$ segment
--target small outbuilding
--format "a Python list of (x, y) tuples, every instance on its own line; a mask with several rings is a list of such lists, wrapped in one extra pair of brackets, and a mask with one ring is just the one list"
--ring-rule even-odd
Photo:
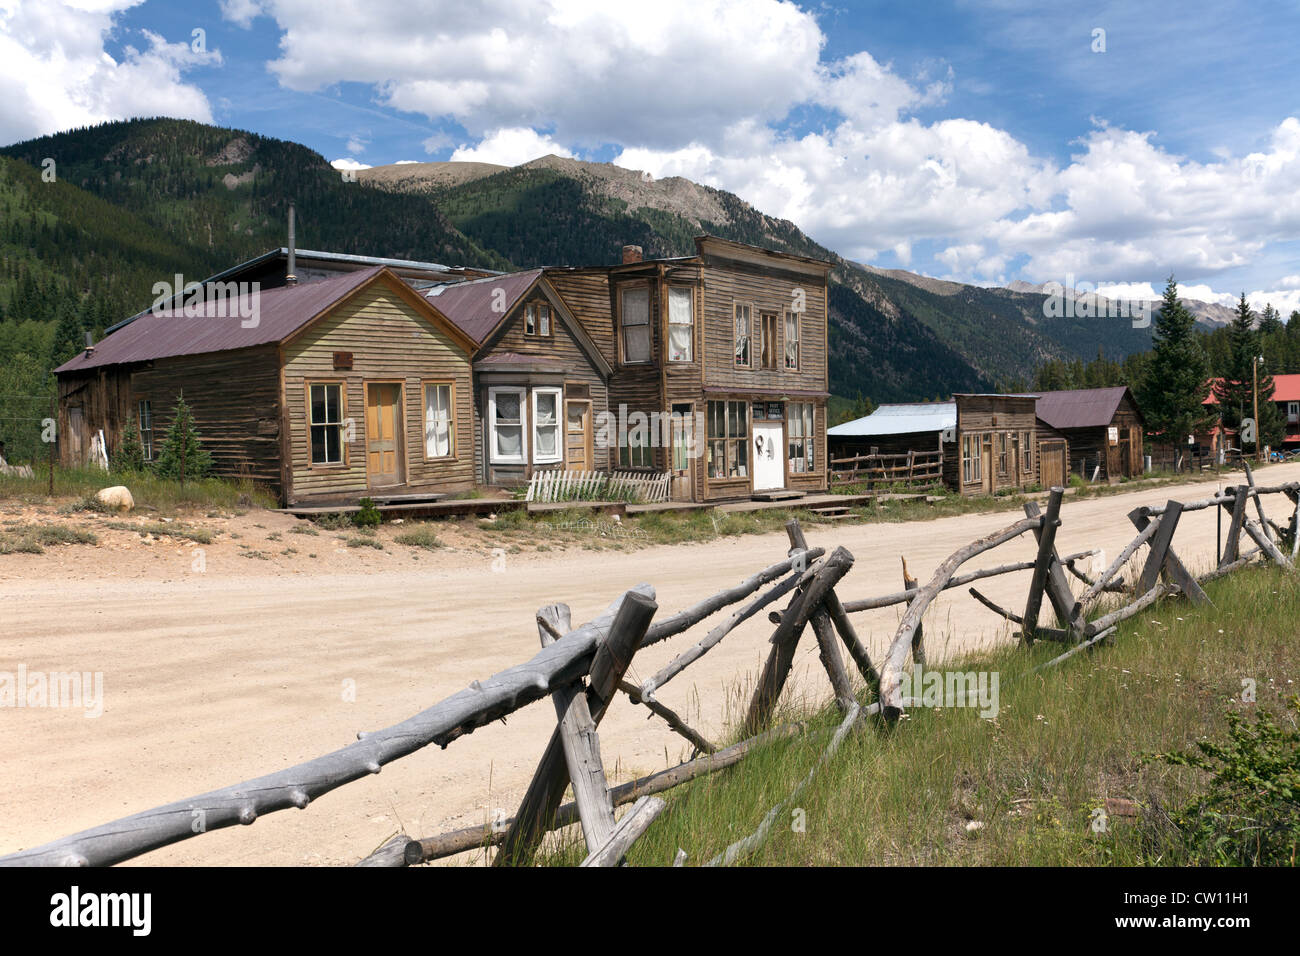
[(1130, 389), (1126, 385), (1103, 388), (1051, 391), (1039, 393), (1036, 410), (1042, 440), (1062, 440), (1069, 444), (1069, 471), (1088, 479), (1100, 468), (1099, 479), (1109, 480), (1142, 475), (1144, 468), (1144, 444), (1145, 420)]
[[(972, 394), (955, 394), (956, 427), (951, 440), (944, 443), (944, 483), (963, 495), (994, 494), (1007, 489), (1025, 489), (1039, 483), (1037, 419), (1035, 413), (1036, 394)], [(1052, 476), (1044, 474), (1044, 483)]]

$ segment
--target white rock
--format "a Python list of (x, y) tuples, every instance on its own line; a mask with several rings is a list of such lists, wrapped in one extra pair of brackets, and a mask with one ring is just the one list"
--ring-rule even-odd
[(129, 511), (134, 508), (134, 499), (126, 486), (113, 486), (99, 490), (96, 495), (96, 499), (101, 503), (116, 510)]

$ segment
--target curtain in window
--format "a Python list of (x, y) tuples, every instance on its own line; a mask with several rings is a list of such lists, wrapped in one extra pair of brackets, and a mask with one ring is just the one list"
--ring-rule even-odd
[(669, 288), (669, 361), (688, 362), (693, 360), (693, 291), (687, 288)]
[(450, 456), (451, 452), (452, 417), (451, 406), (451, 387), (447, 385), (427, 385), (425, 391), (425, 425), (426, 457), (431, 458)]

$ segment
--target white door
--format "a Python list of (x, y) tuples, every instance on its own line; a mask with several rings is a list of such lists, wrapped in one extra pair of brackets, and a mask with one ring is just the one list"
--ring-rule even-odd
[(785, 488), (785, 450), (783, 430), (783, 423), (779, 422), (753, 422), (753, 452), (754, 456), (753, 487), (754, 491), (767, 491)]

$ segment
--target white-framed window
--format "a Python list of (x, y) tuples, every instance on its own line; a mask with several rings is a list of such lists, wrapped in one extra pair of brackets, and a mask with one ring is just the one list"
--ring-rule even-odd
[(668, 295), (669, 315), (668, 340), (668, 361), (673, 362), (693, 362), (694, 299), (693, 290), (688, 287), (670, 287)]
[(800, 314), (788, 311), (785, 315), (784, 357), (784, 367), (789, 370), (798, 370), (800, 360)]
[(1287, 407), (1287, 416), (1289, 422), (1293, 422), (1300, 421), (1300, 402), (1296, 401), (1289, 401)]
[(338, 383), (315, 383), (309, 385), (309, 424), (311, 465), (343, 465), (343, 438), (342, 385)]
[(971, 483), (982, 480), (981, 466), (981, 447), (979, 435), (962, 435), (962, 479), (964, 483)]
[(563, 447), (561, 443), (561, 425), (560, 410), (562, 391), (559, 387), (534, 388), (532, 392), (533, 452), (533, 463), (538, 464), (548, 464), (563, 461)]
[(507, 386), (489, 388), (488, 400), (490, 456), (493, 463), (522, 463), (526, 461), (527, 445), (523, 422), (527, 389)]
[(425, 455), (426, 459), (449, 457), (454, 453), (455, 435), (454, 390), (451, 383), (431, 383), (424, 384), (424, 409)]
[(814, 450), (815, 446), (815, 412), (813, 403), (796, 403), (792, 402), (787, 405), (787, 429), (789, 468), (792, 474), (813, 472), (815, 468)]
[(142, 447), (144, 461), (153, 461), (153, 427), (151, 405), (151, 400), (138, 400), (138, 425), (140, 442)]
[(733, 311), (733, 330), (734, 362), (735, 366), (747, 368), (751, 366), (751, 357), (750, 346), (752, 326), (752, 307), (747, 304), (735, 304)]
[(622, 335), (623, 361), (626, 365), (650, 362), (649, 288), (644, 286), (622, 290), (620, 316)]

